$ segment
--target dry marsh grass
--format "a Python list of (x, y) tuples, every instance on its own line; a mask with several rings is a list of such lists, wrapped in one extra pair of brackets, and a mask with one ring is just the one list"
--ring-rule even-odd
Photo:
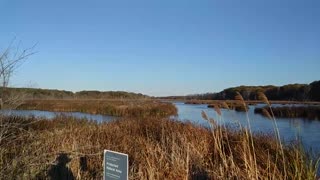
[[(127, 117), (110, 122), (101, 124), (83, 119), (77, 119), (61, 116), (49, 121), (44, 119), (9, 117), (1, 117), (1, 124), (6, 126), (6, 131), (1, 130), (0, 153), (0, 179), (44, 179), (52, 177), (52, 168), (57, 166), (56, 160), (68, 156), (64, 164), (74, 178), (79, 179), (101, 179), (103, 174), (103, 150), (108, 149), (129, 154), (129, 179), (136, 179), (316, 179), (317, 167), (318, 162), (314, 160), (302, 149), (300, 144), (282, 144), (279, 138), (276, 123), (273, 115), (273, 122), (275, 126), (276, 135), (270, 134), (253, 134), (249, 128), (230, 129), (216, 122), (224, 120), (220, 115), (220, 110), (217, 105), (214, 109), (218, 115), (219, 119), (213, 119), (203, 112), (202, 117), (210, 123), (210, 128), (203, 127), (187, 122), (181, 122), (166, 118), (153, 117), (145, 118)], [(238, 99), (246, 107), (245, 102), (239, 97)]]
[(68, 112), (81, 112), (95, 114), (101, 114), (114, 116), (125, 117), (166, 117), (172, 115), (176, 115), (177, 111), (176, 107), (170, 103), (166, 103), (158, 101), (148, 100), (142, 100), (136, 99), (138, 100), (26, 100), (23, 104), (18, 107), (18, 109), (29, 110), (43, 110), (47, 111)]
[[(103, 174), (102, 153), (105, 148), (129, 154), (130, 179), (257, 179), (314, 179), (316, 172), (315, 162), (311, 161), (305, 153), (295, 145), (288, 145), (284, 147), (284, 163), (281, 158), (281, 150), (278, 145), (277, 140), (270, 135), (257, 134), (248, 139), (248, 131), (244, 129), (237, 131), (218, 126), (211, 129), (200, 127), (190, 123), (183, 123), (167, 119), (155, 118), (142, 119), (128, 118), (114, 121), (110, 123), (99, 124), (85, 120), (75, 119), (61, 116), (51, 121), (31, 118), (27, 119), (10, 117), (1, 117), (12, 123), (19, 122), (19, 129), (13, 128), (11, 132), (7, 132), (6, 139), (0, 142), (1, 152), (0, 171), (1, 179), (23, 179), (50, 178), (49, 170), (55, 165), (56, 158), (61, 154), (67, 154), (71, 161), (66, 165), (76, 179), (101, 179)], [(287, 166), (284, 172), (283, 163)]]

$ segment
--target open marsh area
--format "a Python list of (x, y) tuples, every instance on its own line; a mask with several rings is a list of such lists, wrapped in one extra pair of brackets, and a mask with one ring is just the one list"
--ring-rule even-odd
[[(186, 104), (182, 102), (167, 103), (147, 100), (129, 101), (114, 100), (110, 101), (96, 101), (99, 106), (94, 106), (101, 108), (101, 104), (112, 104), (116, 107), (126, 104), (136, 104), (145, 107), (151, 105), (166, 105), (166, 116), (160, 117), (156, 114), (147, 113), (146, 116), (128, 116), (122, 113), (122, 117), (101, 119), (92, 113), (73, 114), (79, 108), (91, 107), (93, 103), (87, 106), (83, 105), (96, 100), (49, 100), (39, 101), (40, 100), (27, 101), (38, 106), (29, 106), (30, 109), (48, 110), (56, 106), (52, 115), (49, 111), (20, 110), (12, 111), (12, 116), (2, 116), (2, 122), (9, 125), (18, 123), (19, 127), (9, 130), (5, 135), (8, 141), (2, 141), (2, 154), (3, 178), (9, 177), (22, 178), (52, 178), (50, 172), (58, 158), (63, 155), (69, 159), (68, 166), (73, 177), (77, 179), (100, 179), (102, 175), (102, 154), (101, 149), (111, 149), (128, 154), (130, 167), (129, 175), (130, 179), (202, 179), (225, 179), (231, 178), (250, 179), (255, 178), (280, 179), (314, 179), (318, 171), (317, 166), (317, 158), (320, 151), (318, 130), (320, 126), (320, 121), (289, 120), (277, 119), (281, 142), (277, 138), (272, 121), (260, 115), (255, 115), (253, 106), (249, 105), (248, 112), (239, 112), (233, 110), (209, 108), (207, 104)], [(76, 106), (71, 110), (58, 111), (75, 104)], [(249, 126), (247, 113), (251, 121)], [(29, 163), (35, 164), (30, 168)], [(69, 102), (62, 106), (63, 102)], [(311, 147), (314, 151), (309, 151)], [(31, 154), (26, 158), (26, 154)], [(16, 147), (12, 149), (8, 147)]]
[(126, 1), (92, 0), (56, 0), (52, 1), (34, 0), (23, 1), (13, 0), (0, 0), (1, 27), (0, 32), (0, 180), (178, 180), (320, 180), (320, 35), (320, 1), (278, 0), (257, 1), (253, 0), (230, 1), (216, 0), (195, 1), (149, 0)]

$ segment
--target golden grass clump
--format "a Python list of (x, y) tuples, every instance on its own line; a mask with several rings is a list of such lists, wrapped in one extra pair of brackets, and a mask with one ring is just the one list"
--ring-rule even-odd
[(208, 122), (209, 119), (207, 115), (203, 110), (201, 113), (203, 119), (207, 120)]
[(222, 103), (221, 101), (221, 106), (222, 108), (230, 110), (230, 108), (228, 104), (224, 101)]
[(238, 110), (241, 110), (242, 109), (247, 112), (248, 111), (248, 107), (242, 96), (239, 92), (236, 92), (235, 100), (240, 102), (241, 106), (236, 107), (236, 111), (238, 107)]
[(220, 116), (222, 115), (221, 110), (217, 104), (215, 104), (214, 107), (215, 112)]
[(271, 104), (266, 96), (263, 92), (258, 92), (258, 99), (260, 100), (269, 106), (271, 106)]
[(272, 119), (272, 117), (269, 112), (269, 111), (263, 108), (262, 110), (262, 114), (268, 118), (268, 119)]

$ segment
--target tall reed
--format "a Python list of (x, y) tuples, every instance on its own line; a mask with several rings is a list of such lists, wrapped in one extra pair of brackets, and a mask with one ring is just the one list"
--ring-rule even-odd
[[(220, 159), (222, 160), (223, 170), (227, 169), (236, 172), (239, 167), (235, 166), (236, 163), (240, 158), (243, 163), (246, 174), (246, 178), (251, 179), (294, 179), (302, 179), (301, 176), (303, 169), (301, 169), (302, 166), (310, 168), (311, 172), (308, 177), (308, 179), (312, 179), (316, 178), (316, 174), (319, 162), (319, 158), (317, 161), (311, 160), (306, 160), (302, 146), (297, 144), (291, 147), (292, 152), (288, 151), (288, 144), (286, 149), (281, 141), (279, 129), (275, 118), (273, 114), (269, 114), (266, 110), (266, 116), (272, 119), (274, 129), (275, 139), (273, 140), (276, 150), (271, 155), (269, 150), (265, 148), (268, 158), (264, 159), (266, 164), (266, 169), (262, 170), (261, 167), (261, 162), (260, 153), (266, 153), (261, 151), (260, 142), (253, 133), (251, 129), (251, 123), (247, 112), (247, 127), (242, 127), (239, 121), (240, 132), (243, 132), (239, 139), (242, 145), (242, 157), (235, 157), (232, 152), (234, 150), (232, 144), (228, 135), (224, 135), (222, 132), (226, 129), (225, 122), (216, 121), (208, 116), (203, 110), (202, 112), (202, 116), (210, 125), (215, 147), (215, 153), (218, 154)], [(259, 99), (265, 103), (271, 108), (271, 104), (263, 93), (259, 93)], [(247, 106), (240, 93), (237, 93), (236, 100), (246, 108)], [(222, 113), (218, 105), (214, 105), (214, 110), (221, 121), (222, 118)], [(225, 104), (220, 104), (227, 109), (229, 105)], [(267, 171), (267, 175), (262, 173)], [(228, 146), (223, 146), (224, 143)], [(295, 158), (290, 157), (295, 155)]]

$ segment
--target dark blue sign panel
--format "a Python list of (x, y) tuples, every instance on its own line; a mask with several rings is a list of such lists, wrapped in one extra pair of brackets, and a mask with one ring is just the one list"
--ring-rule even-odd
[(104, 153), (104, 180), (128, 180), (128, 155), (126, 154), (116, 152), (107, 150), (105, 150)]

